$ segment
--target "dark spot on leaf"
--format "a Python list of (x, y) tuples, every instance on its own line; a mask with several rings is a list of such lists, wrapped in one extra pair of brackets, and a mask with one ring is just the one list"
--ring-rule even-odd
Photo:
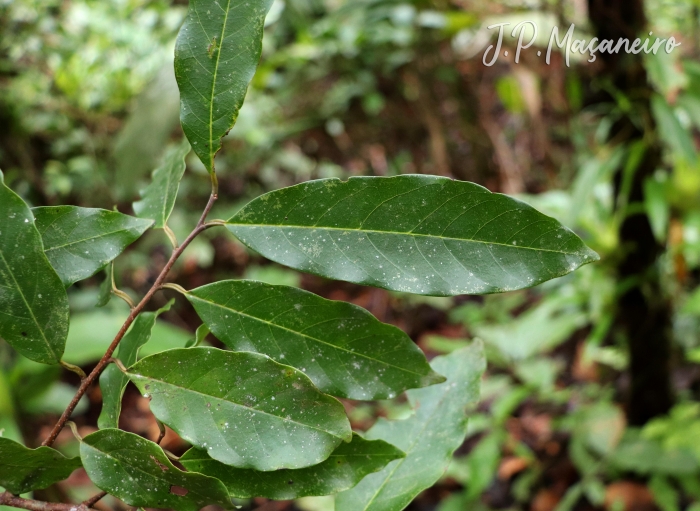
[(170, 469), (169, 468), (158, 460), (155, 456), (151, 455), (150, 456), (150, 457), (163, 472), (165, 472)]
[(171, 485), (170, 489), (170, 493), (179, 496), (186, 496), (189, 492), (189, 490), (185, 488), (179, 486), (173, 485)]
[(293, 480), (289, 480), (288, 479), (287, 484), (291, 485), (295, 483), (294, 482)]
[(27, 337), (28, 334), (25, 332), (21, 332), (21, 334), (23, 337)]

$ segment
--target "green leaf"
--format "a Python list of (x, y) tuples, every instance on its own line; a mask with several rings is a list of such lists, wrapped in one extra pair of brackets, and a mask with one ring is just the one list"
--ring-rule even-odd
[(693, 139), (691, 132), (683, 127), (676, 116), (675, 112), (668, 103), (665, 98), (657, 94), (653, 94), (651, 98), (651, 104), (653, 116), (658, 126), (658, 134), (661, 139), (672, 151), (677, 156), (684, 159), (690, 164), (694, 165), (697, 161), (697, 155)]
[(180, 183), (186, 168), (185, 158), (191, 149), (187, 140), (183, 140), (180, 144), (172, 147), (167, 151), (162, 165), (155, 170), (152, 175), (152, 181), (147, 188), (140, 193), (142, 200), (133, 204), (134, 211), (138, 217), (155, 220), (154, 228), (162, 228), (166, 225), (174, 206)]
[(105, 279), (101, 284), (99, 288), (98, 298), (95, 306), (100, 308), (106, 306), (110, 301), (112, 296), (112, 292), (114, 280), (114, 264), (111, 262), (105, 271)]
[(4, 175), (0, 172), (0, 253), (0, 336), (24, 356), (34, 361), (47, 364), (58, 364), (63, 354), (69, 325), (69, 310), (67, 294), (61, 281), (44, 254), (41, 237), (34, 224), (34, 218), (31, 211), (24, 201), (4, 184)]
[(129, 369), (127, 374), (143, 394), (151, 397), (151, 410), (157, 418), (177, 432), (182, 438), (198, 447), (206, 449), (211, 457), (228, 465), (265, 471), (287, 468), (300, 468), (316, 464), (326, 459), (341, 441), (351, 441), (351, 429), (342, 405), (332, 397), (320, 393), (303, 373), (291, 367), (278, 364), (264, 355), (242, 352), (228, 352), (213, 348), (199, 347), (167, 351), (145, 358)]
[(380, 440), (369, 441), (354, 433), (351, 443), (341, 443), (325, 462), (310, 467), (293, 470), (281, 470), (266, 472), (230, 467), (210, 458), (205, 451), (194, 448), (185, 453), (180, 461), (186, 469), (215, 477), (224, 483), (232, 497), (241, 498), (263, 497), (279, 500), (285, 500), (308, 496), (330, 495), (353, 487), (364, 477), (385, 467), (389, 462), (403, 457), (404, 453), (390, 444)]
[(172, 464), (158, 445), (134, 434), (115, 429), (105, 429), (92, 434), (84, 438), (80, 446), (80, 454), (87, 474), (96, 486), (132, 506), (171, 509), (182, 511), (197, 511), (208, 504), (216, 504), (228, 509), (232, 507), (228, 493), (221, 482), (213, 478), (200, 474), (181, 471)]
[(398, 511), (405, 508), (421, 491), (433, 485), (443, 474), (451, 461), (453, 452), (462, 444), (467, 433), (467, 421), (466, 408), (478, 400), (480, 377), (486, 367), (481, 345), (475, 343), (447, 356), (435, 358), (431, 364), (434, 370), (447, 376), (447, 382), (422, 389), (407, 391), (410, 403), (416, 408), (414, 415), (402, 421), (388, 421), (381, 418), (367, 433), (365, 438), (387, 440), (406, 452), (406, 458), (391, 463), (380, 472), (367, 476), (354, 488), (338, 495), (336, 502), (336, 511)]
[(33, 212), (36, 218), (36, 225), (42, 237), (45, 253), (66, 287), (95, 274), (121, 253), (125, 248), (136, 240), (151, 226), (153, 222), (106, 210), (72, 206), (34, 207)]
[[(119, 418), (123, 393), (129, 379), (112, 363), (101, 375), (99, 381), (103, 399), (102, 408), (97, 424), (100, 429), (118, 428)], [(138, 315), (134, 322), (120, 343), (115, 358), (119, 359), (126, 368), (136, 362), (140, 348), (149, 341), (158, 316), (162, 313), (170, 309), (175, 300), (171, 300), (166, 306), (155, 312), (144, 312)]]
[(73, 471), (81, 466), (80, 458), (67, 458), (57, 451), (48, 447), (40, 447), (36, 449), (30, 449), (12, 440), (0, 436), (0, 485), (12, 493), (19, 494), (38, 489), (46, 488), (54, 483), (68, 478)]
[(223, 281), (193, 290), (186, 295), (202, 319), (219, 339), (236, 351), (251, 351), (265, 354), (277, 361), (303, 370), (321, 391), (339, 396), (363, 400), (381, 399), (392, 397), (408, 388), (421, 387), (445, 381), (432, 371), (422, 352), (408, 336), (398, 328), (380, 322), (364, 309), (344, 302), (327, 300), (308, 292), (285, 286), (275, 286), (253, 281)]
[(577, 236), (554, 219), (511, 197), (492, 193), (478, 185), (434, 176), (405, 175), (390, 178), (370, 177), (353, 177), (344, 182), (334, 178), (312, 181), (266, 194), (251, 202), (229, 220), (228, 228), (244, 243), (268, 258), (294, 268), (332, 278), (394, 290), (429, 295), (483, 294), (525, 288), (568, 273), (599, 258)]
[(178, 35), (175, 50), (175, 72), (181, 96), (181, 125), (194, 150), (210, 173), (214, 173), (214, 158), (221, 146), (220, 140), (234, 125), (260, 58), (262, 42), (264, 20), (273, 0), (191, 0), (187, 17)]

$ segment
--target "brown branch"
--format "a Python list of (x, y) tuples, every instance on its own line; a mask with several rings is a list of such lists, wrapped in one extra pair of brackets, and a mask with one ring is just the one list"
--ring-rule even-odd
[(49, 446), (53, 444), (80, 400), (90, 386), (100, 375), (110, 361), (115, 350), (128, 329), (138, 315), (145, 307), (156, 292), (161, 288), (174, 264), (190, 243), (203, 231), (215, 224), (205, 224), (206, 218), (218, 197), (212, 193), (199, 221), (194, 229), (178, 248), (174, 250), (169, 260), (164, 267), (156, 280), (139, 304), (134, 307), (104, 355), (89, 375), (84, 379), (75, 395), (42, 445)]
[(84, 507), (90, 508), (99, 501), (107, 495), (107, 494), (108, 493), (103, 491), (84, 501), (81, 505), (82, 506), (86, 506)]
[(14, 495), (8, 492), (0, 493), (0, 505), (2, 505), (25, 509), (31, 511), (87, 511), (92, 508), (84, 503), (79, 505), (73, 504), (47, 502), (22, 498)]

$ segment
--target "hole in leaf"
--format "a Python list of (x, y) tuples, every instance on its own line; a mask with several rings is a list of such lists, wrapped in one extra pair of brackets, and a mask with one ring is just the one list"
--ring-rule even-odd
[(185, 488), (179, 486), (173, 485), (171, 485), (170, 489), (170, 493), (179, 496), (186, 496), (189, 492), (189, 490)]

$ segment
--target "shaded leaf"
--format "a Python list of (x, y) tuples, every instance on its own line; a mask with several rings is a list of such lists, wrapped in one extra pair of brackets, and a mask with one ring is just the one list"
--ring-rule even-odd
[(303, 370), (321, 391), (343, 397), (368, 400), (392, 397), (408, 388), (422, 387), (445, 380), (432, 371), (422, 352), (404, 332), (393, 326), (382, 323), (363, 308), (344, 302), (327, 300), (308, 292), (285, 286), (275, 286), (253, 281), (223, 281), (193, 290), (186, 295), (202, 319), (219, 339), (236, 351), (252, 351), (265, 354), (280, 362)]
[(180, 116), (182, 127), (194, 150), (210, 173), (214, 172), (214, 158), (221, 146), (220, 140), (234, 125), (260, 58), (262, 42), (264, 20), (273, 0), (191, 0), (187, 17), (178, 35), (175, 50), (175, 72), (181, 96), (181, 112)]
[(228, 228), (244, 243), (268, 258), (294, 268), (332, 278), (394, 290), (429, 295), (483, 294), (525, 288), (568, 273), (599, 258), (577, 236), (554, 219), (511, 197), (492, 193), (478, 185), (434, 176), (405, 175), (390, 178), (370, 177), (352, 177), (346, 182), (335, 179), (317, 180), (268, 193), (251, 202), (229, 220)]
[[(115, 365), (111, 363), (101, 375), (99, 379), (102, 396), (102, 409), (97, 424), (100, 429), (113, 428), (118, 428), (123, 392), (129, 380)], [(137, 316), (129, 330), (120, 343), (117, 352), (114, 357), (118, 359), (127, 367), (136, 363), (140, 348), (149, 341), (158, 316), (162, 313), (170, 309), (175, 300), (171, 300), (166, 306), (155, 312), (143, 312)]]
[(114, 264), (111, 262), (105, 271), (105, 278), (101, 284), (99, 288), (98, 298), (95, 306), (99, 308), (106, 306), (110, 301), (112, 296), (112, 292), (114, 281)]
[(697, 155), (691, 132), (682, 126), (668, 102), (661, 96), (657, 94), (653, 94), (651, 98), (651, 107), (654, 118), (658, 126), (658, 135), (669, 148), (679, 157), (685, 159), (688, 163), (693, 165), (697, 163)]
[(478, 400), (480, 377), (486, 367), (481, 345), (476, 343), (434, 360), (431, 364), (434, 370), (446, 375), (447, 382), (422, 389), (407, 391), (409, 400), (416, 410), (413, 416), (401, 421), (388, 421), (381, 418), (366, 434), (367, 439), (382, 439), (390, 442), (406, 452), (406, 458), (392, 462), (380, 472), (367, 476), (354, 488), (338, 495), (336, 501), (336, 511), (398, 511), (405, 508), (421, 491), (433, 485), (443, 474), (451, 461), (453, 452), (462, 444), (467, 433), (467, 421), (466, 408)]
[(105, 210), (72, 206), (34, 207), (33, 212), (36, 218), (36, 225), (42, 237), (45, 253), (66, 287), (95, 274), (113, 260), (129, 245), (139, 238), (152, 224), (151, 220), (140, 219), (119, 213)]
[(80, 454), (87, 474), (96, 486), (132, 506), (141, 507), (175, 509), (179, 511), (197, 511), (208, 504), (215, 504), (227, 508), (232, 507), (228, 493), (221, 482), (213, 478), (200, 474), (181, 471), (172, 464), (158, 445), (134, 434), (115, 429), (105, 429), (92, 434), (84, 438), (80, 446)]
[(174, 430), (184, 439), (196, 446), (205, 449), (212, 458), (229, 465), (266, 471), (282, 468), (300, 468), (316, 464), (326, 459), (342, 440), (351, 441), (351, 429), (342, 405), (332, 397), (320, 393), (303, 373), (291, 367), (278, 364), (264, 355), (242, 352), (228, 352), (213, 348), (199, 347), (166, 351), (143, 359), (129, 369), (128, 375), (143, 394), (151, 397), (151, 409), (155, 416)]
[(24, 356), (34, 361), (47, 364), (58, 364), (64, 352), (69, 323), (69, 311), (67, 294), (61, 281), (44, 254), (41, 237), (35, 226), (32, 212), (22, 199), (4, 184), (4, 175), (0, 172), (0, 253), (0, 336)]
[(352, 442), (340, 444), (328, 459), (317, 465), (300, 469), (266, 472), (230, 467), (210, 458), (205, 451), (194, 448), (185, 453), (180, 461), (188, 470), (202, 473), (215, 477), (224, 483), (232, 497), (241, 498), (263, 497), (279, 500), (285, 500), (308, 496), (330, 495), (351, 488), (367, 475), (382, 469), (388, 462), (404, 457), (403, 452), (382, 440), (368, 441), (356, 434), (353, 434)]
[(73, 471), (81, 466), (80, 458), (67, 458), (54, 449), (47, 447), (40, 447), (36, 449), (30, 449), (14, 441), (7, 438), (0, 437), (0, 485), (12, 493), (19, 494), (38, 489), (46, 488), (54, 483), (68, 478)]
[(155, 170), (152, 175), (152, 180), (148, 187), (140, 193), (142, 200), (133, 204), (134, 211), (138, 217), (155, 221), (153, 228), (162, 228), (166, 225), (174, 206), (180, 183), (186, 168), (185, 158), (191, 149), (187, 140), (183, 140), (180, 144), (172, 147), (166, 152), (162, 165)]

